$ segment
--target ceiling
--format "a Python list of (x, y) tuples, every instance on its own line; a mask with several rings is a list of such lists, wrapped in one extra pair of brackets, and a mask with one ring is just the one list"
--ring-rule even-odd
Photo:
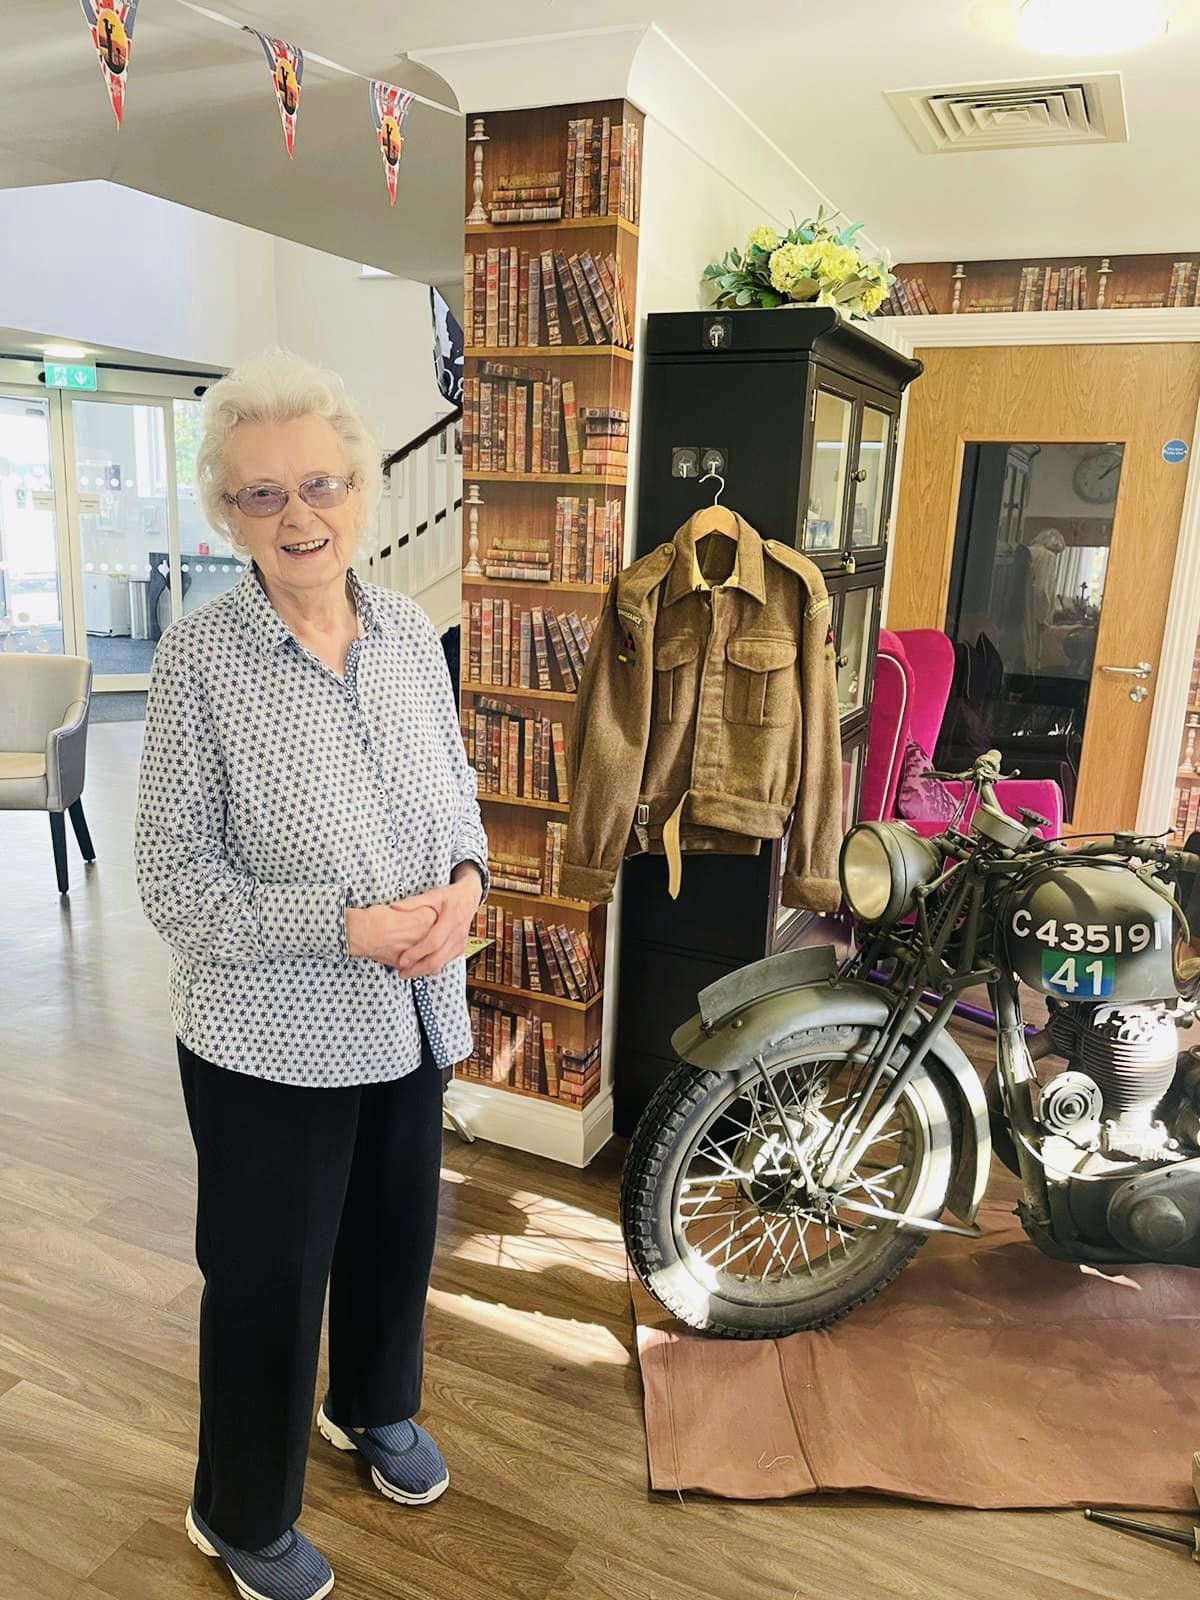
[[(1191, 158), (1195, 85), (1200, 79), (1200, 0), (1180, 0), (1169, 38), (1116, 58), (1078, 60), (1031, 55), (1012, 38), (1010, 0), (857, 0), (851, 7), (806, 0), (732, 15), (726, 0), (605, 0), (603, 28), (656, 23), (815, 183), (900, 260), (1150, 251), (1194, 247), (1200, 168)], [(596, 32), (594, 0), (507, 0), (503, 7), (467, 0), (443, 7), (393, 0), (256, 0), (249, 6), (209, 0), (214, 10), (309, 47), (294, 164), (287, 160), (264, 64), (251, 40), (170, 0), (144, 0), (137, 21), (126, 130), (116, 135), (76, 0), (6, 0), (6, 92), (0, 102), (0, 181), (11, 185), (83, 177), (108, 178), (424, 281), (450, 282), (461, 266), (461, 124), (444, 113), (414, 105), (395, 212), (388, 211), (362, 85), (313, 61), (313, 50), (361, 73), (385, 76), (453, 104), (454, 54), (428, 54), (487, 40)], [(889, 90), (1063, 74), (1086, 67), (1122, 71), (1131, 138), (1126, 144), (920, 155), (883, 96)], [(449, 82), (405, 59), (405, 52), (426, 56)], [(348, 129), (361, 139), (362, 158), (347, 159)]]

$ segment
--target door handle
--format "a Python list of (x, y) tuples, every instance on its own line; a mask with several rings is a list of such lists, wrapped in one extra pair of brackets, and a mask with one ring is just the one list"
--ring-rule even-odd
[(1133, 666), (1104, 665), (1099, 669), (1105, 674), (1121, 676), (1129, 676), (1142, 680), (1149, 678), (1152, 672), (1151, 663), (1142, 661)]

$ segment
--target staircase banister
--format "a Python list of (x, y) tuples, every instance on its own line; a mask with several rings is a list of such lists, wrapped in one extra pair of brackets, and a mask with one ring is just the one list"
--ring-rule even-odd
[(384, 457), (382, 465), (385, 473), (461, 420), (464, 411), (459, 407), (446, 413), (403, 446)]

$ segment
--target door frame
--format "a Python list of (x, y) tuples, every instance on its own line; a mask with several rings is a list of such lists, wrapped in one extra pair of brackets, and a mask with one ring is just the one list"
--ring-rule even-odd
[[(871, 322), (872, 335), (909, 357), (919, 348), (966, 348), (1111, 344), (1200, 344), (1200, 307), (1119, 310), (950, 314), (881, 319)], [(1185, 719), (1191, 670), (1200, 624), (1200, 407), (1198, 403), (1187, 467), (1185, 491), (1138, 806), (1137, 829), (1146, 834), (1165, 832), (1170, 826), (1180, 735)], [(892, 488), (892, 510), (896, 506), (904, 462), (906, 395)], [(886, 626), (888, 584), (885, 580), (883, 611)], [(889, 541), (888, 566), (890, 576), (893, 549)]]
[[(38, 378), (46, 363), (36, 358), (0, 357), (0, 388), (49, 402), (50, 444), (54, 483), (60, 599), (63, 615), (65, 649), (70, 638), (81, 655), (86, 655), (86, 624), (83, 596), (83, 570), (77, 484), (74, 469), (74, 427), (68, 400), (148, 406), (160, 410), (163, 416), (167, 494), (167, 535), (172, 616), (182, 616), (182, 586), (174, 431), (173, 400), (195, 401), (221, 374), (179, 373), (98, 364), (96, 391), (70, 391), (47, 388)], [(99, 692), (146, 691), (149, 674), (108, 674), (95, 680)]]

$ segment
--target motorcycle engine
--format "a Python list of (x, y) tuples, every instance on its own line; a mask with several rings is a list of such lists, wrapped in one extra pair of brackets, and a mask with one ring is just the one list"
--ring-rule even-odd
[(1052, 1005), (1046, 1036), (1051, 1050), (1066, 1059), (1068, 1069), (1046, 1079), (1039, 1088), (1038, 1115), (1043, 1131), (1041, 1151), (1048, 1178), (1069, 1210), (1072, 1231), (1094, 1245), (1127, 1253), (1129, 1259), (1200, 1261), (1200, 1052), (1179, 1053), (1175, 1014), (1162, 1004), (1102, 1006)]
[(1091, 1007), (1054, 1006), (1047, 1025), (1052, 1048), (1069, 1062), (1069, 1071), (1049, 1080), (1040, 1091), (1039, 1115), (1048, 1132), (1111, 1155), (1135, 1160), (1151, 1159), (1162, 1153), (1170, 1134), (1159, 1113), (1175, 1079), (1179, 1050), (1174, 1017), (1160, 1004)]

